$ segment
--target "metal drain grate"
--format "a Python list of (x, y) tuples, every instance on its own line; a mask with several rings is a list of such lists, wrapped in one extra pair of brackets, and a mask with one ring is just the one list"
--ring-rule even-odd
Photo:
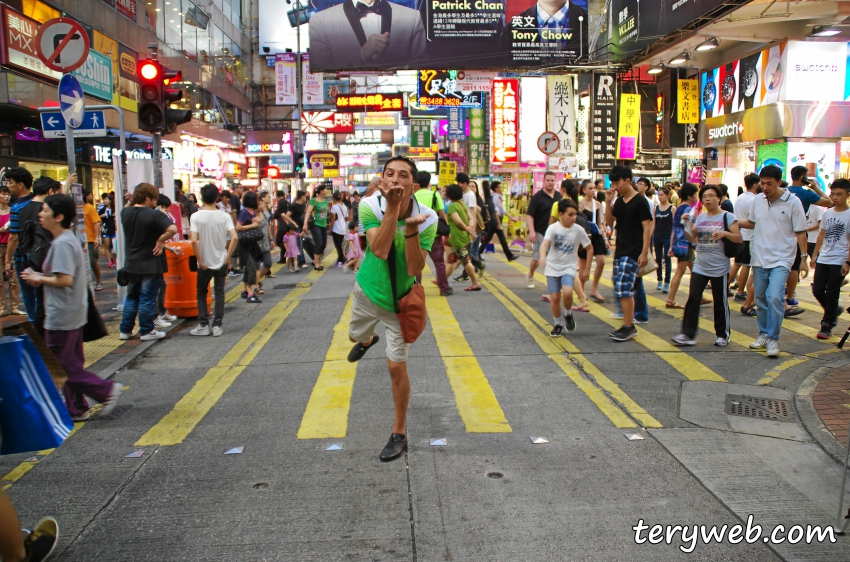
[(739, 395), (726, 395), (726, 401), (725, 412), (730, 415), (749, 417), (759, 419), (786, 422), (794, 422), (795, 418), (795, 414), (790, 401)]
[(278, 284), (274, 285), (273, 289), (285, 289), (304, 288), (308, 288), (312, 286), (312, 282), (308, 281), (306, 282), (290, 283)]

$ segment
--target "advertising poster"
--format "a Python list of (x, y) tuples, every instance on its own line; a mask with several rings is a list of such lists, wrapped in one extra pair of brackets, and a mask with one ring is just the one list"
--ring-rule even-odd
[[(587, 0), (536, 2), (532, 0), (464, 0), (450, 1), (382, 0), (369, 8), (352, 0), (314, 0), (309, 6), (310, 50), (314, 71), (347, 70), (366, 68), (422, 67), (426, 60), (431, 67), (460, 69), (498, 66), (531, 67), (572, 62), (587, 55), (588, 23)], [(261, 26), (260, 42), (263, 46), (265, 39)]]
[(617, 123), (617, 89), (616, 76), (611, 73), (598, 73), (593, 75), (591, 98), (590, 157), (589, 168), (595, 170), (608, 170), (616, 164)]
[(41, 62), (36, 49), (36, 36), (40, 24), (34, 20), (16, 12), (7, 7), (3, 7), (3, 42), (2, 63), (16, 67), (27, 72), (59, 80), (63, 74), (50, 69)]
[(82, 87), (84, 93), (103, 100), (111, 102), (113, 98), (113, 84), (112, 61), (109, 57), (102, 54), (90, 48), (86, 61), (83, 65), (71, 73), (77, 78)]
[(116, 7), (117, 11), (134, 22), (136, 22), (137, 18), (136, 13), (136, 0), (116, 0)]
[(318, 112), (310, 111), (304, 111), (301, 121), (301, 129), (303, 133), (354, 133), (354, 114), (348, 113), (329, 111)]
[[(810, 180), (816, 181), (820, 188), (826, 193), (829, 186), (835, 179), (836, 167), (836, 143), (800, 142), (788, 142), (788, 156), (787, 161), (789, 170), (796, 166), (804, 166), (808, 169), (807, 176)], [(790, 181), (790, 177), (786, 179)]]
[(417, 104), (421, 106), (436, 107), (482, 107), (483, 93), (478, 91), (463, 91), (458, 79), (459, 71), (455, 70), (419, 70)]
[(138, 53), (122, 44), (118, 44), (119, 90), (118, 89), (120, 106), (131, 111), (136, 112), (138, 107), (139, 93), (139, 88), (137, 70)]
[(576, 147), (576, 118), (575, 111), (576, 101), (574, 93), (574, 84), (572, 75), (547, 77), (548, 99), (548, 130), (556, 134), (560, 142), (559, 149), (552, 155), (559, 156), (575, 155)]
[(302, 101), (303, 105), (320, 105), (324, 104), (324, 77), (322, 73), (312, 73), (310, 69), (309, 54), (302, 54), (302, 60), (303, 80)]
[(279, 53), (275, 55), (276, 96), (275, 99), (275, 105), (295, 105), (297, 101), (295, 85), (297, 56), (293, 53)]
[(410, 119), (410, 144), (411, 148), (430, 148), (431, 144), (431, 121), (423, 119)]

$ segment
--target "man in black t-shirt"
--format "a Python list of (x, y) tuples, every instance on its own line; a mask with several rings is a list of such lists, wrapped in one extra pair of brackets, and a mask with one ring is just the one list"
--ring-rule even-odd
[(546, 232), (549, 226), (552, 206), (563, 197), (555, 189), (556, 177), (554, 172), (548, 170), (544, 175), (544, 187), (532, 197), (527, 210), (526, 221), (529, 241), (533, 244), (532, 249), (532, 257), (527, 278), (527, 288), (534, 289), (534, 274), (540, 258), (539, 250)]
[(158, 190), (150, 184), (142, 183), (135, 188), (132, 201), (134, 205), (122, 211), (121, 220), (124, 234), (125, 256), (124, 270), (128, 278), (127, 295), (124, 302), (123, 314), (120, 326), (120, 339), (125, 340), (130, 338), (138, 314), (140, 339), (145, 341), (165, 338), (165, 333), (154, 329), (157, 299), (163, 275), (167, 270), (167, 264), (164, 253), (164, 242), (177, 234), (177, 228), (166, 214), (155, 210), (159, 194)]
[(608, 335), (616, 341), (626, 341), (635, 337), (637, 333), (634, 323), (636, 285), (643, 282), (638, 275), (639, 268), (647, 264), (651, 235), (651, 213), (647, 200), (634, 189), (632, 182), (633, 177), (631, 168), (616, 166), (608, 173), (612, 189), (616, 190), (619, 196), (613, 206), (608, 206), (606, 210), (606, 221), (609, 226), (613, 226), (616, 218), (616, 247), (613, 264), (614, 297), (620, 300), (623, 317), (623, 326)]

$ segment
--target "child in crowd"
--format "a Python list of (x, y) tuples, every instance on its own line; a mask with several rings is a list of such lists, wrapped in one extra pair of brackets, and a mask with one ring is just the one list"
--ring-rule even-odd
[[(559, 220), (548, 228), (540, 249), (541, 259), (537, 267), (544, 268), (544, 273), (547, 277), (549, 300), (554, 321), (554, 325), (550, 335), (554, 337), (561, 336), (564, 328), (569, 332), (576, 330), (576, 323), (572, 312), (573, 288), (578, 271), (579, 260), (578, 255), (579, 250), (587, 250), (587, 255), (580, 275), (583, 280), (588, 278), (593, 255), (593, 249), (590, 238), (582, 227), (576, 225), (578, 210), (576, 203), (569, 199), (561, 199), (557, 204)], [(561, 311), (561, 294), (565, 311), (563, 318)]]
[(814, 274), (812, 285), (812, 293), (824, 309), (820, 330), (817, 335), (817, 339), (830, 339), (831, 330), (835, 327), (840, 310), (840, 290), (845, 277), (850, 269), (850, 218), (850, 208), (847, 203), (850, 183), (847, 179), (838, 179), (831, 184), (830, 198), (835, 206), (824, 211), (816, 245), (810, 259)]
[(345, 265), (345, 271), (348, 272), (352, 271), (356, 272), (359, 270), (358, 265), (359, 260), (364, 254), (359, 242), (358, 223), (357, 221), (349, 221), (347, 226), (348, 228), (348, 232), (346, 236), (348, 243), (347, 261)]
[(298, 233), (293, 229), (289, 229), (284, 235), (284, 239), (285, 257), (287, 261), (287, 270), (291, 273), (296, 273), (298, 269), (295, 262), (300, 254), (297, 241)]

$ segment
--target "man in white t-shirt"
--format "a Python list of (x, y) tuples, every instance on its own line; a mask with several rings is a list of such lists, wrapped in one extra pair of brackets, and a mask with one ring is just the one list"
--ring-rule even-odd
[(201, 189), (202, 209), (192, 215), (190, 227), (190, 240), (198, 263), (197, 280), (197, 301), (199, 325), (190, 331), (191, 335), (201, 336), (210, 335), (207, 301), (208, 288), (210, 280), (214, 280), (214, 314), (212, 330), (212, 336), (221, 336), (225, 301), (224, 289), (227, 275), (227, 265), (237, 245), (238, 240), (231, 216), (218, 210), (216, 206), (216, 200), (219, 194), (215, 185), (207, 184)]

